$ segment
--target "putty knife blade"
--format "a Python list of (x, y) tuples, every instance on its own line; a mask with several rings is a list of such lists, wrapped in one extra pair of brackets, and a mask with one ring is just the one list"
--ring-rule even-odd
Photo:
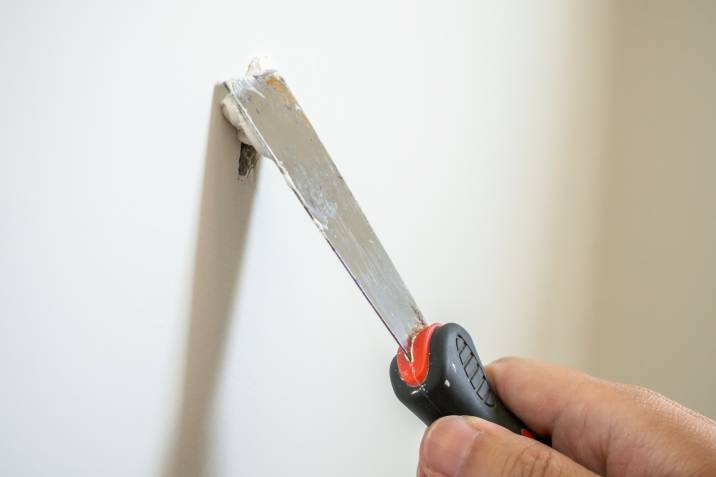
[(250, 71), (245, 78), (230, 80), (225, 83), (239, 109), (241, 126), (260, 154), (274, 160), (285, 179), (364, 295), (405, 353), (409, 356), (411, 336), (426, 324), (414, 300), (312, 126), (282, 77), (274, 70)]

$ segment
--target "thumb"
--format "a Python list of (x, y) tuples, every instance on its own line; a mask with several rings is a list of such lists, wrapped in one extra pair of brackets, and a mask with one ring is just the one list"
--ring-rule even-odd
[(475, 417), (448, 416), (437, 421), (426, 431), (420, 449), (420, 461), (417, 475), (429, 477), (554, 477), (567, 475), (581, 477), (593, 477), (597, 475), (562, 454), (534, 440), (513, 433), (502, 427)]

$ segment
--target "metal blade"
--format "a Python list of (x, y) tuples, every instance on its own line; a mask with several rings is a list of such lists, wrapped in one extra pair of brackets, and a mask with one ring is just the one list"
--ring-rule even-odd
[(227, 81), (226, 85), (239, 109), (242, 128), (260, 154), (274, 160), (285, 179), (364, 295), (405, 353), (410, 357), (411, 336), (425, 325), (424, 319), (394, 266), (312, 126), (283, 79), (275, 70), (247, 74), (246, 78)]

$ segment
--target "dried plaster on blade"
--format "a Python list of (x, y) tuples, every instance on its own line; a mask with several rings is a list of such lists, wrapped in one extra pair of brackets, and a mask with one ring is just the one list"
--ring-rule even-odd
[(251, 145), (251, 142), (244, 132), (245, 130), (242, 117), (239, 112), (238, 107), (230, 93), (226, 94), (221, 103), (221, 108), (224, 116), (237, 130), (238, 139), (244, 144)]
[(249, 139), (244, 132), (241, 122), (241, 118), (237, 106), (229, 93), (223, 99), (221, 103), (222, 112), (224, 116), (237, 130), (237, 136), (241, 144), (239, 159), (238, 171), (239, 177), (247, 177), (255, 167), (258, 159), (258, 155), (256, 150)]
[[(263, 143), (259, 140), (251, 136), (254, 129), (246, 124), (243, 116), (231, 93), (228, 93), (223, 99), (221, 105), (223, 115), (237, 130), (237, 135), (242, 144), (242, 158), (243, 154), (243, 146), (247, 144), (255, 155), (255, 159), (250, 164), (249, 172), (255, 166), (255, 162), (260, 155), (274, 160), (289, 186), (294, 192), (299, 193), (290, 176), (284, 169), (283, 165), (273, 155), (268, 149), (260, 147)], [(263, 96), (253, 85), (256, 77), (262, 76), (276, 71), (269, 60), (265, 57), (256, 57), (250, 63), (245, 74), (242, 86), (250, 89)], [(325, 221), (309, 214), (316, 225), (322, 232), (325, 228)], [(324, 199), (318, 202), (325, 204), (324, 208), (328, 208), (327, 212), (332, 216), (335, 212), (335, 205), (331, 207)], [(223, 84), (231, 91), (228, 81)], [(295, 104), (295, 109), (300, 110), (299, 105)]]
[[(224, 116), (237, 130), (237, 136), (241, 144), (241, 150), (239, 160), (239, 177), (246, 177), (254, 168), (258, 159), (257, 151), (255, 146), (256, 142), (251, 140), (248, 136), (245, 131), (250, 130), (245, 127), (244, 120), (232, 96), (229, 92), (222, 100), (221, 105), (221, 109)], [(252, 60), (247, 69), (246, 76), (257, 75), (269, 69), (270, 62), (265, 58), (261, 57), (257, 57)]]
[[(248, 137), (245, 131), (249, 130), (246, 125), (235, 101), (229, 92), (224, 97), (221, 103), (221, 109), (224, 116), (237, 130), (238, 139), (244, 144), (255, 147), (255, 143)], [(247, 69), (246, 74), (247, 77), (261, 74), (270, 69), (268, 60), (266, 58), (258, 57), (252, 60)], [(224, 83), (228, 87), (228, 83)]]

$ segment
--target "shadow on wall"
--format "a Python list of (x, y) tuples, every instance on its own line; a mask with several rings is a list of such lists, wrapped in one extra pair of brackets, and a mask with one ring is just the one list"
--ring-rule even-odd
[(164, 475), (174, 477), (203, 475), (207, 451), (207, 429), (222, 359), (235, 291), (240, 287), (238, 282), (256, 185), (256, 170), (239, 179), (238, 167), (239, 145), (235, 129), (225, 121), (220, 110), (220, 103), (225, 93), (223, 86), (217, 84), (212, 98), (197, 242), (196, 246), (188, 333), (186, 345), (186, 356), (180, 406), (174, 431), (173, 442), (166, 462)]

